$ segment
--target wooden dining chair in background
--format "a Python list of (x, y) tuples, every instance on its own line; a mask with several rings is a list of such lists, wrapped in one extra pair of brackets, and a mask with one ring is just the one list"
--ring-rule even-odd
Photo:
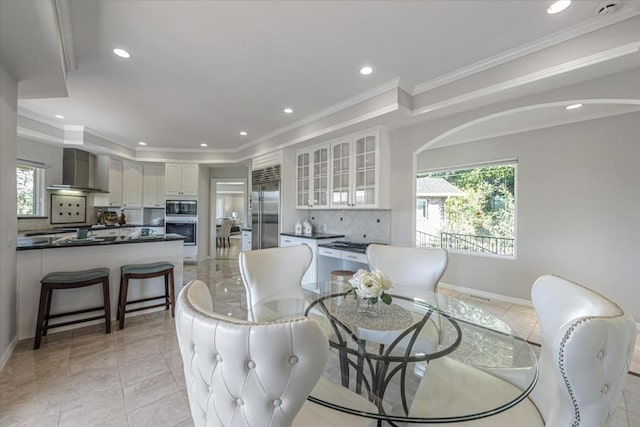
[[(602, 427), (614, 423), (614, 417), (632, 359), (636, 337), (636, 326), (632, 318), (619, 305), (596, 292), (580, 285), (553, 275), (545, 275), (536, 280), (532, 289), (532, 300), (539, 319), (542, 342), (539, 360), (539, 377), (537, 383), (529, 397), (506, 411), (482, 419), (465, 422), (459, 425), (468, 427), (491, 426), (563, 426)], [(429, 363), (410, 410), (409, 416), (446, 416), (449, 408), (456, 408), (456, 413), (466, 406), (470, 414), (518, 395), (519, 391), (510, 391), (514, 386), (523, 390), (525, 386), (508, 382), (510, 369), (475, 368), (444, 356)], [(459, 387), (449, 386), (458, 383)]]

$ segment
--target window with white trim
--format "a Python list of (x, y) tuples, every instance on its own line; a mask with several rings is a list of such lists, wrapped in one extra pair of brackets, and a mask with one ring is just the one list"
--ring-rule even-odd
[(416, 192), (417, 207), (425, 206), (427, 211), (431, 203), (439, 203), (442, 207), (438, 215), (416, 215), (416, 246), (429, 246), (442, 247), (450, 251), (478, 253), (489, 255), (515, 257), (516, 240), (516, 161), (510, 161), (423, 172), (417, 175)]
[(44, 208), (45, 186), (45, 168), (31, 162), (23, 161), (19, 160), (16, 165), (17, 203), (17, 216), (23, 218), (45, 216)]

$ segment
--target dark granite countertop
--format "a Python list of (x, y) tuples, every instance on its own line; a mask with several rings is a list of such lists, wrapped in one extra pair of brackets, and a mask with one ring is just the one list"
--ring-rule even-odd
[(100, 230), (109, 229), (116, 229), (138, 227), (145, 227), (147, 228), (160, 227), (164, 228), (164, 224), (160, 225), (144, 224), (125, 224), (121, 226), (119, 225), (102, 226), (94, 225), (86, 225), (66, 227), (54, 227), (50, 229), (30, 230), (32, 231), (27, 230), (23, 231), (24, 236), (38, 236), (51, 234), (72, 233), (77, 232), (78, 229)]
[(282, 233), (279, 235), (286, 236), (304, 238), (318, 240), (325, 239), (342, 238), (346, 236), (341, 234), (319, 233), (313, 233), (310, 235), (303, 234), (287, 233)]
[(18, 239), (17, 250), (51, 249), (62, 248), (92, 246), (101, 246), (119, 244), (129, 244), (185, 240), (185, 237), (177, 234), (169, 234), (165, 235), (154, 235), (132, 239), (122, 239), (118, 237), (93, 238), (64, 240), (57, 238), (50, 238), (36, 237), (22, 238)]
[(241, 231), (252, 231), (252, 228), (250, 227), (241, 227)]

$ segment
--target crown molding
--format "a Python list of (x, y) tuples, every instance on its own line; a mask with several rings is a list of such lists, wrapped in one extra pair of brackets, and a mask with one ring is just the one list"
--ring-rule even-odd
[(42, 123), (49, 126), (60, 129), (60, 130), (64, 130), (65, 123), (42, 115), (29, 110), (27, 110), (22, 107), (18, 107), (17, 112), (19, 116)]
[(64, 146), (64, 139), (62, 138), (56, 137), (49, 134), (32, 130), (21, 126), (17, 126), (17, 136), (28, 139), (36, 141), (53, 145)]
[(509, 62), (522, 57), (559, 44), (617, 23), (635, 16), (640, 15), (640, 11), (634, 9), (629, 7), (625, 7), (612, 15), (598, 16), (567, 29), (559, 31), (550, 35), (537, 40), (477, 62), (426, 82), (415, 86), (412, 92), (408, 92), (414, 96), (456, 81)]
[(412, 115), (415, 116), (477, 99), (483, 97), (491, 95), (558, 75), (599, 63), (607, 61), (638, 52), (640, 49), (640, 42), (634, 42), (614, 48), (548, 68), (527, 74), (473, 91), (419, 108), (413, 110)]
[(580, 100), (574, 99), (569, 100), (557, 101), (539, 104), (527, 105), (493, 113), (461, 124), (443, 133), (438, 135), (427, 142), (415, 151), (416, 155), (435, 146), (442, 140), (450, 135), (454, 134), (460, 130), (466, 129), (477, 124), (497, 118), (504, 117), (513, 114), (535, 110), (544, 108), (563, 107), (570, 103), (597, 104), (623, 104), (636, 105), (640, 106), (640, 99), (584, 99)]
[(260, 143), (266, 142), (278, 136), (331, 115), (368, 100), (391, 90), (397, 89), (403, 87), (411, 87), (408, 83), (398, 77), (391, 80), (377, 87), (361, 93), (355, 96), (333, 105), (324, 110), (283, 127), (261, 137), (246, 143), (238, 147), (237, 151), (245, 150)]
[(221, 154), (225, 154), (234, 153), (238, 152), (238, 149), (226, 149), (204, 148), (204, 147), (200, 149), (196, 148), (180, 148), (164, 147), (144, 146), (140, 146), (134, 148), (136, 152), (162, 152), (191, 153), (198, 153)]
[[(569, 117), (552, 121), (537, 125), (525, 127), (482, 135), (476, 137), (464, 139), (450, 143), (446, 143), (442, 145), (435, 144), (429, 147), (429, 149), (436, 149), (454, 145), (458, 145), (486, 140), (505, 136), (518, 134), (560, 126), (587, 121), (594, 120), (621, 115), (640, 112), (640, 110), (634, 111), (612, 111), (586, 114), (579, 117)], [(562, 105), (566, 105), (565, 101)], [(640, 106), (640, 99), (638, 103)]]

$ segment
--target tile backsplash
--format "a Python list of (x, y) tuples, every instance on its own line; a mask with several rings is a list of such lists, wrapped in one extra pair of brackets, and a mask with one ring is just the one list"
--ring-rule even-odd
[(344, 234), (346, 240), (385, 243), (390, 243), (391, 238), (390, 234), (391, 226), (391, 210), (311, 210), (305, 211), (299, 210), (297, 219), (301, 221), (308, 220), (314, 225), (314, 231), (331, 233)]

